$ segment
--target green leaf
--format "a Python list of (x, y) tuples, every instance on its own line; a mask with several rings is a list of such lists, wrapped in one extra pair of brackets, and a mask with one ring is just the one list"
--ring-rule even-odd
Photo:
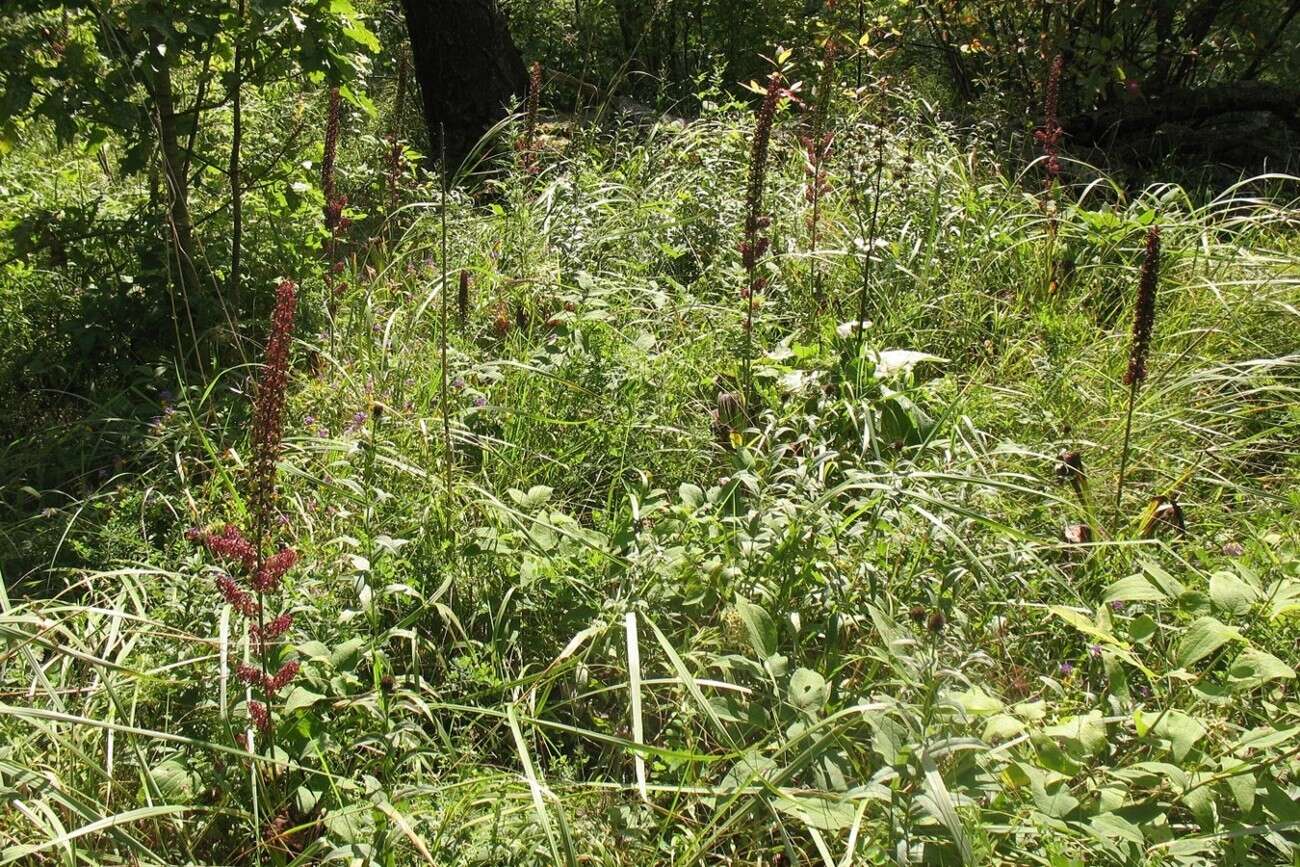
[(777, 652), (778, 629), (774, 621), (762, 607), (737, 595), (735, 603), (737, 611), (745, 627), (751, 645), (760, 659), (767, 659)]
[(195, 793), (201, 783), (196, 773), (181, 758), (170, 758), (149, 771), (151, 781), (168, 804), (187, 804), (192, 802)]
[(288, 713), (311, 706), (320, 701), (325, 700), (324, 696), (311, 691), (302, 686), (296, 686), (288, 696), (283, 707), (283, 712)]
[(1116, 656), (1154, 679), (1155, 674), (1140, 661), (1131, 651), (1128, 644), (1118, 639), (1108, 631), (1101, 629), (1081, 613), (1071, 608), (1057, 605), (1048, 607), (1050, 612), (1085, 634), (1109, 645)]
[(829, 696), (829, 688), (824, 678), (817, 672), (804, 668), (799, 668), (791, 675), (788, 692), (790, 703), (802, 710), (811, 712), (817, 710), (825, 703)]
[(986, 724), (982, 733), (982, 739), (987, 743), (992, 744), (1012, 739), (1020, 735), (1025, 729), (1024, 723), (1015, 717), (1008, 714), (999, 714), (990, 718)]
[(1281, 660), (1271, 654), (1253, 647), (1247, 647), (1234, 661), (1229, 670), (1229, 677), (1234, 689), (1241, 690), (1252, 689), (1275, 679), (1294, 679), (1296, 675), (1293, 669)]
[(697, 485), (688, 482), (679, 485), (678, 494), (684, 505), (693, 510), (699, 508), (705, 501), (705, 495), (703, 490)]
[(924, 807), (948, 830), (957, 846), (963, 864), (971, 865), (976, 863), (972, 844), (945, 783), (931, 755), (927, 752), (920, 756), (925, 777), (926, 796), (921, 800)]
[(1198, 619), (1189, 627), (1179, 642), (1175, 656), (1175, 662), (1179, 667), (1187, 668), (1209, 655), (1228, 642), (1245, 640), (1239, 631), (1210, 616), (1206, 616)]
[(1137, 825), (1114, 813), (1107, 812), (1093, 816), (1089, 823), (1093, 830), (1100, 836), (1106, 839), (1127, 841), (1139, 845), (1144, 845), (1145, 841), (1141, 831)]
[(1207, 733), (1204, 725), (1197, 719), (1177, 710), (1146, 712), (1139, 710), (1133, 714), (1138, 735), (1145, 737), (1149, 734), (1168, 740), (1175, 760), (1181, 762), (1195, 744)]
[(1244, 616), (1260, 598), (1259, 590), (1231, 572), (1221, 571), (1212, 574), (1209, 585), (1209, 595), (1217, 607), (1231, 614)]
[(355, 668), (359, 660), (361, 651), (366, 646), (366, 639), (357, 637), (339, 644), (330, 655), (329, 660), (332, 667), (339, 671), (350, 671)]
[(977, 686), (969, 690), (951, 695), (953, 699), (958, 702), (967, 713), (973, 716), (990, 716), (1001, 712), (1004, 708), (1003, 703), (997, 699), (988, 695), (985, 691)]
[(1135, 601), (1168, 602), (1170, 598), (1145, 575), (1136, 574), (1122, 579), (1110, 585), (1103, 597), (1103, 602), (1110, 603), (1116, 601), (1130, 602)]

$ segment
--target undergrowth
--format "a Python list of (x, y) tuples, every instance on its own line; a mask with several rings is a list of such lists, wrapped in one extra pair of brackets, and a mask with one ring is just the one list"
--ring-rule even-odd
[[(766, 183), (768, 254), (741, 263), (752, 116), (730, 104), (688, 124), (575, 130), (558, 121), (529, 134), (528, 166), (452, 186), (444, 212), (435, 181), (411, 190), (383, 230), (352, 232), (340, 275), (288, 274), (303, 287), (279, 476), (280, 535), (299, 555), (281, 590), (293, 624), (277, 654), (301, 667), (275, 709), (273, 749), (246, 751), (250, 696), (233, 674), (258, 644), (214, 589), (214, 565), (184, 540), (185, 531), (248, 518), (249, 404), (256, 360), (193, 378), (160, 366), (134, 381), (159, 410), (131, 427), (117, 464), (87, 466), (59, 487), (29, 487), (55, 450), (52, 433), (9, 444), (2, 534), (8, 562), (0, 655), (0, 861), (30, 863), (312, 863), (326, 858), (388, 864), (1293, 864), (1300, 855), (1300, 706), (1294, 692), (1299, 604), (1300, 247), (1294, 177), (1257, 177), (1208, 198), (1165, 184), (1134, 193), (1064, 154), (1055, 214), (1040, 206), (1041, 165), (1007, 170), (995, 142), (932, 122), (919, 104), (886, 93), (831, 116), (815, 250), (807, 243), (804, 150), (791, 108), (777, 112)], [(1158, 223), (1163, 250), (1148, 376), (1136, 396), (1123, 497), (1114, 504), (1125, 429), (1129, 327), (1147, 230)], [(468, 271), (467, 321), (451, 321), (443, 376), (438, 311)], [(445, 483), (444, 381), (453, 467)], [(876, 205), (870, 241), (858, 215)], [(745, 323), (752, 299), (752, 373)]]

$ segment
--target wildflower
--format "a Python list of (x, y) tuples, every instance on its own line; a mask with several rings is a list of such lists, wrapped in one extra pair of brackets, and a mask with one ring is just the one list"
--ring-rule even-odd
[(459, 275), (459, 279), (457, 299), (457, 306), (459, 319), (462, 327), (467, 323), (469, 311), (471, 280), (470, 272), (466, 269), (462, 269)]
[(278, 588), (280, 581), (285, 573), (296, 564), (297, 558), (296, 550), (289, 548), (285, 548), (267, 559), (251, 578), (250, 584), (254, 590), (260, 593), (271, 592)]
[(325, 226), (333, 232), (338, 223), (341, 205), (336, 209), (334, 173), (340, 122), (341, 101), (339, 88), (335, 87), (330, 89), (324, 144), (321, 185), (325, 203)]
[(1147, 362), (1154, 321), (1160, 258), (1160, 226), (1152, 225), (1147, 234), (1144, 259), (1140, 274), (1138, 293), (1134, 314), (1129, 364), (1123, 380), (1126, 385), (1132, 386), (1145, 380), (1147, 373)]
[(240, 589), (234, 580), (228, 576), (223, 574), (217, 577), (216, 582), (217, 587), (224, 600), (238, 612), (247, 618), (252, 619), (256, 617), (261, 608), (250, 594)]
[(288, 376), (288, 363), (297, 298), (296, 286), (292, 281), (284, 280), (277, 287), (276, 304), (272, 314), (270, 337), (267, 344), (263, 372), (254, 403), (252, 441), (252, 509), (259, 528), (264, 528), (271, 511), (275, 490), (275, 469), (280, 450), (283, 428), (283, 412)]
[(248, 664), (244, 663), (238, 666), (236, 673), (237, 678), (243, 683), (250, 686), (263, 684), (263, 677), (261, 672), (256, 668)]
[(921, 626), (926, 621), (926, 610), (924, 606), (918, 604), (912, 607), (909, 612), (909, 617), (916, 626)]
[(1226, 556), (1239, 557), (1245, 553), (1245, 549), (1239, 542), (1233, 541), (1229, 541), (1222, 546), (1222, 551)]
[(535, 175), (539, 170), (537, 159), (536, 140), (540, 95), (542, 84), (542, 68), (539, 62), (533, 62), (530, 67), (529, 88), (526, 102), (524, 130), (520, 138), (516, 140), (515, 146), (520, 155), (521, 165), (526, 174)]
[(1124, 600), (1113, 600), (1110, 604), (1113, 612), (1118, 613), (1123, 612), (1126, 606)]
[(1100, 658), (1102, 655), (1102, 649), (1100, 645), (1094, 643), (1089, 645), (1088, 649), (1089, 655), (1095, 658)]
[(272, 641), (286, 633), (293, 623), (293, 615), (289, 612), (284, 612), (261, 628), (255, 625), (250, 629), (253, 639), (260, 644)]
[(299, 671), (300, 663), (294, 659), (283, 665), (276, 674), (264, 680), (264, 688), (268, 696), (275, 695), (291, 682)]
[(255, 548), (235, 525), (227, 524), (219, 534), (197, 531), (192, 541), (197, 541), (203, 544), (213, 556), (238, 563), (246, 569), (252, 567), (256, 560), (257, 554)]
[(1068, 661), (1064, 661), (1059, 664), (1058, 669), (1059, 674), (1064, 677), (1068, 677), (1072, 674), (1074, 667), (1072, 663)]
[(1063, 134), (1063, 130), (1059, 122), (1059, 89), (1064, 60), (1063, 56), (1058, 54), (1054, 59), (1049, 71), (1044, 94), (1044, 126), (1035, 132), (1035, 138), (1042, 146), (1046, 159), (1047, 182), (1049, 186), (1055, 181), (1060, 172), (1060, 164), (1057, 156), (1059, 144)]
[(943, 613), (938, 610), (931, 612), (927, 620), (926, 625), (928, 630), (936, 635), (942, 633), (946, 626), (946, 619)]
[(255, 725), (259, 731), (266, 732), (270, 729), (270, 720), (269, 713), (265, 705), (257, 701), (250, 701), (248, 704), (248, 712), (251, 720)]

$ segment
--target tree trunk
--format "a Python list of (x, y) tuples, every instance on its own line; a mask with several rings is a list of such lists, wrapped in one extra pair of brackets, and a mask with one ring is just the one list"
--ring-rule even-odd
[(169, 198), (169, 219), (178, 265), (177, 284), (183, 293), (191, 293), (191, 297), (197, 297), (200, 285), (194, 250), (192, 217), (188, 204), (188, 179), (184, 169), (185, 161), (180, 142), (169, 59), (158, 59), (152, 78), (152, 93), (156, 108), (162, 168)]
[(402, 0), (411, 43), (416, 78), (420, 86), (424, 116), (434, 151), (439, 149), (440, 129), (445, 129), (447, 158), (452, 168), (462, 163), (485, 133), (508, 113), (512, 103), (526, 92), (528, 76), (522, 60), (510, 36), (507, 25), (494, 0)]

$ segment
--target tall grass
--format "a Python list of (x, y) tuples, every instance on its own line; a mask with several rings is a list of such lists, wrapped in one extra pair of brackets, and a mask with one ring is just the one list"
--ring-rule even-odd
[[(718, 442), (709, 413), (736, 350), (736, 228), (756, 213), (745, 197), (752, 116), (724, 108), (688, 126), (617, 127), (546, 155), (546, 171), (501, 177), (495, 199), (429, 184), (387, 252), (360, 251), (334, 312), (338, 346), (305, 329), (301, 349), (321, 356), (320, 375), (295, 377), (279, 471), (300, 565), (288, 581), (303, 664), (278, 751), (248, 753), (223, 736), (233, 623), (214, 606), (182, 529), (228, 496), (243, 463), (242, 413), (226, 396), (243, 372), (185, 385), (130, 467), (99, 491), (40, 492), (50, 510), (6, 517), (3, 534), (41, 539), (36, 565), (6, 577), (0, 658), (4, 862), (307, 863), (328, 858), (434, 864), (867, 863), (1158, 863), (1191, 851), (1205, 863), (1280, 863), (1297, 841), (1288, 805), (1298, 710), (1278, 669), (1244, 688), (1246, 662), (1295, 667), (1296, 496), (1300, 360), (1293, 341), (1300, 290), (1294, 178), (1256, 178), (1205, 202), (1167, 184), (1130, 194), (1100, 171), (1076, 164), (1055, 225), (1045, 223), (1034, 192), (978, 137), (913, 122), (910, 105), (873, 127), (880, 151), (836, 147), (828, 170), (846, 178), (865, 159), (879, 188), (869, 213), (845, 194), (820, 200), (818, 256), (827, 309), (756, 305), (744, 358), (756, 393), (745, 437)], [(1177, 487), (1190, 538), (1060, 540), (1061, 525), (1088, 519), (1086, 504), (1054, 482), (1053, 464), (1066, 447), (1087, 454), (1089, 484), (1109, 491), (1127, 454), (1125, 489), (1148, 499)], [(1160, 328), (1125, 438), (1126, 299), (1137, 280), (1141, 232), (1159, 211), (1164, 247)], [(794, 128), (775, 122), (764, 199), (797, 204), (806, 179)], [(772, 207), (771, 287), (799, 286), (802, 208)], [(1038, 276), (1047, 235), (1077, 263), (1067, 291), (1053, 301), (1020, 289)], [(491, 322), (496, 300), (521, 287), (551, 315), (499, 334)], [(859, 321), (857, 354), (800, 340), (798, 322), (833, 336), (838, 312)], [(450, 261), (476, 275), (463, 329), (448, 328)], [(293, 807), (275, 824), (252, 796), (258, 775), (284, 781)], [(1185, 637), (1208, 618), (1235, 632), (1198, 658)], [(867, 109), (846, 104), (833, 118), (839, 143), (854, 141)], [(918, 142), (902, 196), (895, 155)], [(437, 484), (454, 442), (456, 485)], [(843, 358), (868, 359), (847, 389)], [(323, 276), (315, 297), (317, 322), (330, 304)]]

